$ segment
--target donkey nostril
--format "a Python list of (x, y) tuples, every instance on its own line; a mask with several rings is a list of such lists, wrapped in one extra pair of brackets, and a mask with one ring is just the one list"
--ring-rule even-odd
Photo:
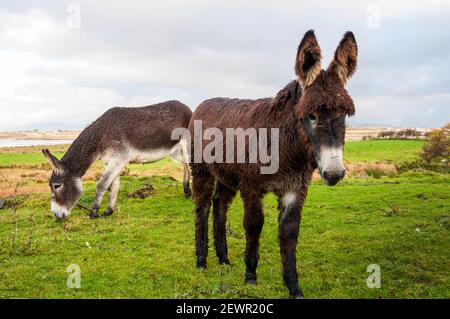
[(345, 175), (345, 168), (344, 170), (338, 171), (323, 171), (323, 177), (327, 182), (328, 185), (334, 185), (338, 183), (338, 181), (342, 179)]

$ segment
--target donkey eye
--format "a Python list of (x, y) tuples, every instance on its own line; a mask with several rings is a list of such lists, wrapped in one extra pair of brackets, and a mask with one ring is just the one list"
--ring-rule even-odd
[(312, 123), (313, 124), (317, 124), (317, 116), (314, 114), (310, 114), (308, 118), (309, 118), (309, 119)]
[(56, 190), (57, 190), (63, 185), (59, 183), (53, 183), (53, 185), (52, 185), (55, 191)]

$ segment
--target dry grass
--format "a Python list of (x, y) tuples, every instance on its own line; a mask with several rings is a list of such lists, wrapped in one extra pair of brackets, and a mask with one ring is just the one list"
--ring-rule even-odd
[[(0, 167), (0, 197), (14, 196), (15, 186), (18, 185), (17, 194), (20, 195), (34, 193), (48, 192), (48, 182), (51, 172), (50, 165), (46, 164), (17, 164)], [(397, 175), (396, 165), (382, 162), (373, 163), (359, 162), (354, 163), (346, 163), (347, 176), (363, 178), (368, 177), (373, 177), (378, 178), (382, 176), (387, 176), (392, 177)], [(180, 182), (183, 178), (183, 170), (181, 165), (175, 167), (153, 167), (146, 165), (137, 167), (130, 164), (124, 175), (140, 177), (161, 176), (171, 176)], [(97, 162), (91, 167), (83, 178), (83, 181), (97, 181), (103, 172), (103, 163)], [(320, 175), (316, 170), (313, 176), (313, 180), (320, 180)]]
[(22, 131), (4, 132), (0, 132), (0, 138), (5, 139), (11, 139), (34, 140), (38, 139), (45, 140), (53, 140), (58, 139), (56, 140), (67, 139), (75, 139), (79, 135), (80, 131), (75, 130), (71, 130), (63, 131), (65, 130), (49, 131), (44, 131), (34, 130), (32, 131)]
[[(15, 164), (9, 166), (0, 168), (0, 198), (8, 197), (18, 195), (47, 192), (49, 192), (48, 183), (51, 173), (51, 167), (47, 164)], [(170, 176), (181, 182), (183, 178), (183, 170), (181, 164), (178, 168), (167, 167), (163, 168), (155, 167), (156, 168), (133, 169), (133, 167), (126, 169), (126, 175), (141, 177), (160, 176)], [(93, 165), (83, 177), (83, 181), (97, 181), (103, 172), (103, 165), (100, 161)], [(18, 185), (17, 190), (15, 185)]]
[(370, 163), (362, 162), (357, 162), (353, 163), (346, 163), (347, 176), (352, 177), (362, 177), (360, 178), (373, 177), (378, 178), (382, 176), (386, 176), (393, 177), (398, 174), (397, 170), (394, 164), (387, 163), (383, 162)]
[(45, 146), (31, 146), (9, 147), (2, 147), (1, 149), (1, 153), (4, 154), (17, 154), (36, 153), (41, 153), (42, 148), (49, 148), (53, 153), (58, 152), (62, 152), (60, 153), (66, 152), (69, 146), (69, 145), (65, 144), (61, 144), (59, 145), (52, 145), (47, 147)]

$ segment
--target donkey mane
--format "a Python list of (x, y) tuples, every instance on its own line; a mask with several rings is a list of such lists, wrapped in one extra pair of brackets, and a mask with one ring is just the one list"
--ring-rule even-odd
[(293, 80), (287, 84), (284, 88), (279, 91), (275, 97), (272, 102), (272, 109), (278, 111), (282, 111), (287, 107), (292, 108), (298, 103), (302, 94), (302, 90), (297, 80)]
[(96, 120), (85, 128), (80, 134), (74, 142), (70, 146), (68, 150), (61, 160), (61, 164), (68, 170), (72, 173), (76, 173), (78, 175), (84, 175), (94, 160), (99, 150), (98, 149), (101, 139), (101, 134), (97, 129), (97, 120)]

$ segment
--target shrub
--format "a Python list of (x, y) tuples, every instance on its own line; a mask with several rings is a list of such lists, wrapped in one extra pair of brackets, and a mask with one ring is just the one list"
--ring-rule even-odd
[(437, 129), (432, 131), (429, 136), (428, 140), (423, 147), (422, 151), (420, 154), (421, 159), (428, 163), (435, 163), (440, 162), (445, 163), (448, 167), (448, 161), (450, 154), (450, 130), (445, 129)]
[(396, 138), (401, 139), (415, 139), (420, 137), (421, 136), (421, 132), (420, 132), (415, 129), (410, 128), (406, 128), (398, 131), (395, 133), (393, 132)]
[(450, 173), (450, 168), (446, 162), (444, 166), (443, 163), (437, 163), (435, 162), (429, 163), (420, 159), (418, 159), (413, 161), (400, 163), (401, 164), (396, 164), (396, 168), (398, 172), (398, 173), (402, 173), (410, 171), (417, 171), (421, 172), (428, 171), (442, 173), (446, 174)]
[(393, 139), (391, 138), (395, 137), (396, 133), (394, 131), (390, 130), (385, 130), (387, 131), (383, 131), (379, 132), (378, 137), (380, 139)]
[(366, 168), (365, 167), (365, 171), (367, 175), (372, 177), (376, 179), (377, 179), (381, 178), (384, 174), (384, 172), (381, 168), (374, 166), (370, 166)]

